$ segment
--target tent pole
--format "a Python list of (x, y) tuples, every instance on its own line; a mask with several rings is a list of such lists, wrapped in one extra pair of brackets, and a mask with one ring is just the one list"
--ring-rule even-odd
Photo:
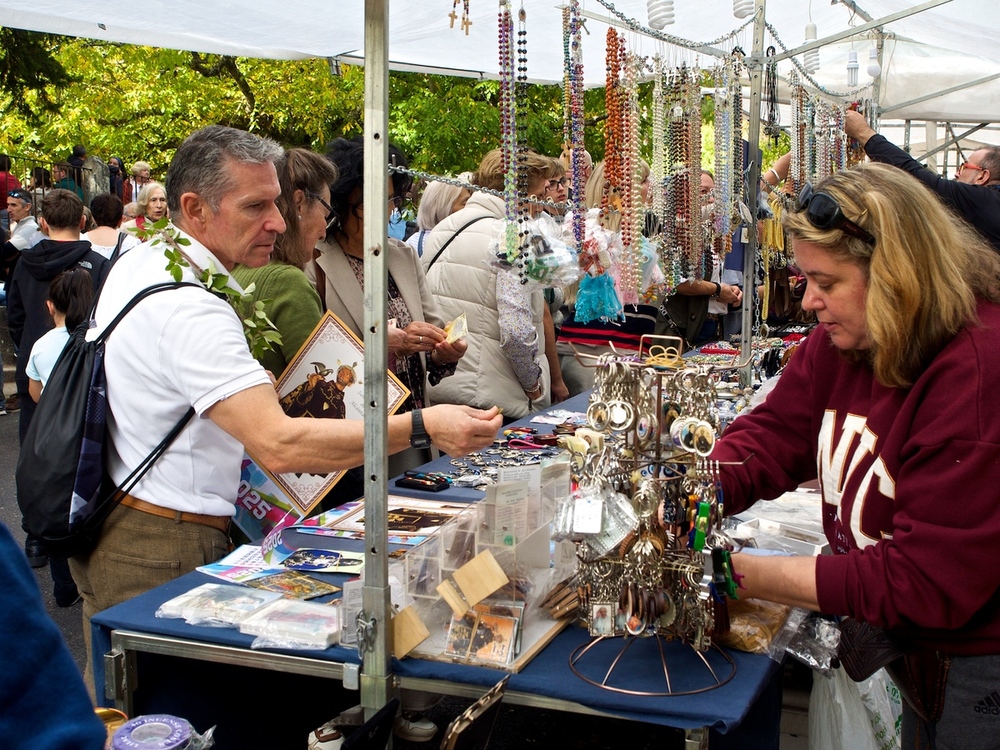
[[(744, 247), (743, 278), (744, 299), (742, 321), (742, 335), (740, 361), (749, 363), (740, 370), (740, 384), (745, 387), (752, 383), (752, 364), (749, 360), (752, 350), (754, 303), (757, 298), (755, 269), (757, 252), (757, 215), (761, 166), (756, 156), (760, 138), (760, 126), (764, 68), (765, 0), (756, 0), (753, 33), (753, 44), (752, 55), (748, 60), (750, 79), (749, 131), (747, 136), (748, 150), (746, 181), (746, 201), (754, 221), (747, 229), (747, 240)], [(762, 323), (766, 322), (767, 311), (762, 309)]]
[(388, 583), (387, 546), (387, 370), (388, 358), (386, 329), (387, 275), (385, 260), (388, 219), (387, 194), (388, 172), (388, 18), (389, 0), (365, 0), (364, 188), (364, 302), (365, 494), (365, 558), (362, 614), (358, 617), (365, 625), (364, 638), (359, 638), (359, 649), (362, 653), (361, 702), (369, 718), (388, 701), (391, 658), (390, 592)]

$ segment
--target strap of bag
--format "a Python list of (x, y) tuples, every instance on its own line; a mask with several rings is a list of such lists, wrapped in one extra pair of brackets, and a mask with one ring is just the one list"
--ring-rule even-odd
[[(143, 289), (132, 298), (105, 329), (99, 335), (95, 341), (103, 343), (129, 311), (133, 309), (140, 301), (154, 294), (171, 289), (177, 289), (183, 287), (192, 287), (208, 291), (203, 285), (191, 282), (162, 282)], [(96, 298), (90, 315), (92, 319), (96, 309), (98, 300)]]
[(109, 259), (111, 264), (112, 264), (117, 260), (121, 253), (121, 249), (126, 235), (124, 232), (118, 232), (118, 239), (115, 247)]
[(190, 406), (187, 411), (162, 440), (139, 464), (111, 494), (110, 501), (106, 503), (89, 518), (86, 523), (92, 527), (101, 525), (111, 513), (131, 491), (134, 487), (169, 447), (195, 414), (195, 408)]
[(473, 224), (481, 220), (494, 217), (487, 215), (482, 215), (471, 220), (458, 229), (454, 233), (441, 247), (428, 264), (425, 271), (429, 270), (448, 246), (451, 244), (458, 235)]

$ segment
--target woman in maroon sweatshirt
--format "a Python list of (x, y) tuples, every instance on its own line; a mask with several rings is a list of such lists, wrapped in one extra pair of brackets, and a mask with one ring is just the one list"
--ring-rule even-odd
[(734, 568), (745, 577), (746, 595), (801, 606), (879, 626), (911, 652), (889, 666), (904, 696), (903, 747), (994, 748), (1000, 735), (1000, 566), (991, 558), (1000, 547), (1000, 420), (996, 413), (1000, 373), (1000, 256), (917, 180), (894, 167), (872, 164), (838, 173), (800, 195), (798, 209), (786, 213), (783, 224), (792, 239), (795, 259), (808, 281), (802, 308), (815, 311), (820, 325), (800, 347), (765, 402), (733, 423), (712, 454), (722, 465), (727, 513), (737, 513), (759, 499), (772, 499), (806, 481), (820, 480), (824, 528), (835, 554), (817, 558), (734, 555)]

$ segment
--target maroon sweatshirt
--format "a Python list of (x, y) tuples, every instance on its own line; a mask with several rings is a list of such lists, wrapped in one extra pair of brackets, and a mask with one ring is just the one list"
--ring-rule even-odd
[(722, 467), (726, 513), (737, 513), (759, 499), (772, 499), (818, 476), (823, 496), (823, 526), (835, 554), (817, 559), (816, 580), (821, 611), (881, 625), (924, 646), (959, 655), (1000, 654), (1000, 565), (994, 557), (1000, 548), (1000, 305), (979, 303), (980, 323), (967, 326), (944, 348), (909, 389), (886, 388), (876, 382), (868, 365), (850, 363), (830, 342), (822, 324), (801, 345), (765, 402), (733, 423), (715, 449), (712, 459), (747, 462)]

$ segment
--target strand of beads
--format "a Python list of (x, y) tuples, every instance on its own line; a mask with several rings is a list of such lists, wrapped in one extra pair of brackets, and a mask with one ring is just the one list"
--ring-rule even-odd
[(786, 178), (786, 185), (792, 189), (793, 194), (797, 195), (804, 183), (803, 147), (804, 135), (804, 105), (805, 93), (797, 73), (792, 71), (789, 77), (791, 88), (791, 140), (789, 169)]
[(629, 53), (625, 65), (624, 170), (622, 224), (621, 228), (623, 249), (619, 284), (622, 304), (639, 304), (640, 279), (637, 247), (641, 240), (641, 224), (644, 218), (644, 208), (639, 187), (640, 182), (639, 128), (638, 77), (643, 61), (637, 54)]
[[(521, 197), (529, 195), (528, 172), (526, 168), (527, 146), (525, 129), (524, 125), (527, 121), (527, 104), (528, 94), (527, 71), (527, 42), (526, 11), (523, 5), (518, 12), (517, 52), (517, 63), (515, 83), (516, 135), (516, 154), (518, 175), (517, 180), (518, 192)], [(525, 267), (529, 259), (525, 257), (529, 234), (528, 223), (531, 217), (530, 205), (522, 201), (518, 217), (518, 243), (516, 264), (522, 285), (529, 281)]]
[(585, 187), (583, 176), (585, 161), (584, 122), (584, 89), (582, 45), (582, 16), (579, 0), (571, 0), (567, 10), (567, 31), (568, 46), (566, 53), (568, 104), (568, 141), (571, 157), (571, 187), (570, 206), (572, 213), (573, 234), (576, 248), (581, 249), (585, 234), (585, 210), (584, 193)]
[(671, 294), (676, 285), (670, 277), (669, 269), (671, 268), (669, 246), (665, 240), (664, 230), (666, 226), (666, 169), (667, 145), (665, 135), (665, 105), (666, 93), (664, 83), (664, 62), (661, 56), (656, 55), (653, 60), (654, 77), (651, 168), (650, 181), (652, 192), (651, 209), (658, 231), (652, 239), (660, 267), (665, 277), (665, 294)]
[(501, 161), (504, 174), (505, 234), (504, 252), (509, 263), (515, 260), (518, 250), (517, 223), (519, 208), (517, 185), (517, 134), (515, 84), (515, 66), (513, 42), (513, 20), (509, 0), (501, 0), (498, 21), (499, 36), (498, 40), (500, 77), (501, 147)]
[(732, 154), (731, 158), (732, 172), (734, 183), (732, 201), (730, 208), (733, 223), (738, 224), (741, 220), (739, 208), (740, 204), (744, 199), (744, 192), (746, 185), (743, 173), (744, 167), (743, 134), (743, 115), (741, 73), (744, 67), (742, 53), (734, 51), (731, 57), (733, 71), (731, 80), (732, 92)]
[(715, 92), (714, 96), (715, 108), (714, 132), (715, 160), (714, 212), (713, 235), (721, 241), (721, 256), (725, 257), (731, 249), (732, 215), (730, 211), (732, 200), (732, 166), (731, 162), (732, 120), (730, 81), (731, 69), (727, 60), (715, 70)]
[(624, 38), (613, 27), (608, 29), (606, 55), (606, 82), (605, 93), (607, 118), (605, 122), (605, 181), (602, 192), (601, 212), (602, 222), (606, 228), (619, 229), (616, 224), (620, 221), (621, 201), (621, 191), (623, 180), (623, 160), (622, 147), (624, 132), (621, 74), (621, 67), (625, 52)]

